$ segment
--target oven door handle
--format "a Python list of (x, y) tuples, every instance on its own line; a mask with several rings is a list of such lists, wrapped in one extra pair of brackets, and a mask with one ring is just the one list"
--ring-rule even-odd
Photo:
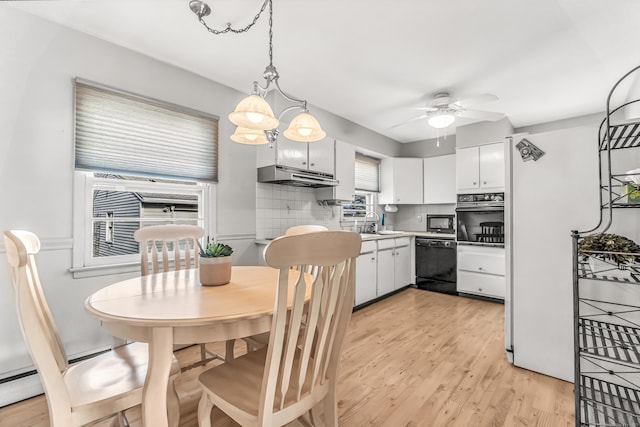
[(499, 211), (504, 211), (504, 206), (477, 206), (473, 207), (458, 207), (456, 208), (456, 212), (478, 212)]

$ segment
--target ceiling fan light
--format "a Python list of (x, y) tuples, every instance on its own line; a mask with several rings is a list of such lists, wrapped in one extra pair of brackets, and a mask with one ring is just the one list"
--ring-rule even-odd
[(455, 119), (454, 115), (448, 114), (440, 114), (429, 118), (428, 123), (430, 126), (438, 129), (447, 127), (454, 123)]
[(326, 134), (321, 128), (317, 119), (307, 112), (303, 112), (294, 117), (289, 126), (284, 132), (284, 136), (291, 140), (301, 142), (314, 142), (325, 138)]
[(259, 145), (268, 143), (264, 131), (262, 130), (251, 129), (238, 126), (235, 131), (230, 137), (232, 141), (239, 143), (251, 145)]
[(267, 102), (260, 96), (253, 94), (240, 101), (233, 112), (229, 114), (229, 120), (239, 127), (258, 130), (270, 130), (279, 127), (279, 120), (275, 117), (271, 108)]

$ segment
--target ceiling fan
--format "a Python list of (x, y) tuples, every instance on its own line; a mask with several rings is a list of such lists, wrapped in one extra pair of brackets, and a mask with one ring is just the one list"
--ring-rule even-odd
[(498, 100), (498, 97), (492, 94), (484, 94), (461, 100), (457, 100), (449, 95), (449, 93), (443, 92), (435, 95), (427, 107), (419, 107), (413, 108), (426, 112), (421, 115), (392, 126), (391, 128), (395, 128), (425, 118), (429, 118), (428, 123), (431, 126), (438, 129), (447, 127), (454, 123), (456, 117), (464, 117), (473, 119), (493, 121), (499, 120), (505, 116), (503, 113), (493, 112), (471, 109), (469, 107), (489, 102)]

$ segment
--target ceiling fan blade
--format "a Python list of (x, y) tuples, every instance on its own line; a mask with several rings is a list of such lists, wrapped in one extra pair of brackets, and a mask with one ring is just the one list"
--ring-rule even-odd
[(422, 115), (415, 117), (403, 122), (397, 124), (390, 127), (389, 129), (393, 129), (407, 124), (421, 119), (425, 118), (429, 116), (428, 114), (422, 114)]
[(498, 97), (495, 95), (486, 93), (480, 95), (461, 100), (456, 101), (451, 104), (453, 108), (459, 107), (460, 108), (466, 108), (482, 104), (493, 101), (497, 101)]
[(505, 113), (494, 112), (475, 110), (466, 109), (457, 113), (458, 116), (469, 118), (482, 120), (495, 121), (499, 120), (505, 117)]
[(431, 112), (439, 110), (437, 109), (439, 108), (428, 106), (424, 106), (426, 107), (412, 107), (409, 109), (414, 110), (426, 111)]

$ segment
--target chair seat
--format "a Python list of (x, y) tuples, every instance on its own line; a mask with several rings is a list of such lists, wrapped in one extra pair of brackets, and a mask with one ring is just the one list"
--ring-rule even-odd
[[(233, 360), (210, 369), (202, 373), (199, 377), (199, 382), (212, 393), (222, 400), (236, 407), (251, 416), (257, 417), (260, 400), (260, 396), (268, 347), (263, 347), (255, 351), (250, 352)], [(286, 395), (285, 408), (298, 401), (292, 392)], [(309, 392), (311, 375), (307, 375), (305, 384), (303, 388), (306, 392), (301, 393), (302, 400)], [(289, 379), (293, 383), (298, 381), (299, 376), (295, 374)], [(280, 400), (276, 398), (274, 402), (274, 407), (280, 407)], [(294, 366), (297, 366), (300, 359), (297, 356), (294, 360)], [(310, 359), (308, 371), (313, 364), (313, 359)], [(297, 368), (292, 371), (297, 373)], [(225, 387), (219, 387), (222, 383)], [(318, 388), (323, 387), (317, 384)], [(220, 402), (213, 402), (219, 405)]]
[[(148, 354), (148, 344), (135, 342), (117, 348), (113, 350), (70, 366), (63, 375), (68, 390), (72, 408), (78, 408), (84, 406), (101, 405), (101, 402), (112, 399), (116, 396), (127, 393), (131, 396), (141, 394), (147, 372)], [(171, 368), (170, 377), (181, 372), (177, 361), (174, 356)]]

